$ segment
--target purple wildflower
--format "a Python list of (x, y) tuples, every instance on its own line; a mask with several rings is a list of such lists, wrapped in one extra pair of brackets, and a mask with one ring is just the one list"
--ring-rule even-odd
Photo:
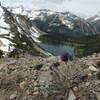
[(58, 67), (60, 64), (60, 62), (54, 62), (53, 65), (53, 67)]
[(68, 61), (69, 57), (69, 55), (66, 51), (65, 53), (63, 53), (60, 57), (62, 61)]
[(53, 68), (58, 68), (58, 67), (60, 64), (60, 62), (55, 62), (49, 67), (52, 72)]

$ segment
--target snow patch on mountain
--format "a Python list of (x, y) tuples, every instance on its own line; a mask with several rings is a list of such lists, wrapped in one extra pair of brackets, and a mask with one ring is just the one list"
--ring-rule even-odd
[[(8, 28), (9, 30), (9, 25), (5, 23), (3, 13), (4, 15), (2, 8), (0, 6), (0, 37), (2, 35), (9, 34), (10, 36), (9, 32)], [(0, 49), (7, 52), (8, 50), (9, 52), (9, 44), (12, 43), (8, 40), (3, 38), (0, 38), (0, 41), (4, 42), (2, 43), (4, 44), (0, 46)]]
[(100, 20), (100, 16), (96, 18), (95, 17), (94, 21)]
[(98, 15), (91, 17), (87, 19), (89, 22), (94, 22), (100, 20), (100, 16)]

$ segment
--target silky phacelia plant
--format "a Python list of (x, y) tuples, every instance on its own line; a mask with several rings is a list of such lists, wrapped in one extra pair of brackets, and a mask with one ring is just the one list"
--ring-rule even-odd
[(61, 60), (65, 62), (66, 60), (67, 62), (69, 58), (69, 54), (66, 52), (64, 53), (60, 56)]
[(55, 62), (50, 66), (50, 70), (53, 70), (53, 68), (58, 68), (58, 67), (60, 64), (61, 63), (57, 61)]
[(54, 67), (58, 67), (60, 64), (60, 62), (56, 61), (58, 62), (54, 62), (53, 65)]
[(67, 62), (68, 60), (72, 61), (73, 60), (73, 56), (71, 56), (68, 52), (64, 52), (66, 53), (63, 53), (60, 57), (62, 61)]

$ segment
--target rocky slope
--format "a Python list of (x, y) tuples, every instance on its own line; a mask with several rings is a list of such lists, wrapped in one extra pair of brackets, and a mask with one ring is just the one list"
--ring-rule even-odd
[[(57, 97), (59, 97), (57, 100), (61, 100), (59, 99), (62, 95), (63, 94), (56, 94), (56, 91), (54, 92), (55, 94), (53, 97), (55, 97), (54, 99), (49, 95), (50, 89), (48, 92), (49, 86), (52, 82), (52, 79), (51, 70), (49, 69), (52, 63), (56, 61), (60, 61), (60, 58), (58, 57), (51, 56), (47, 58), (39, 57), (35, 57), (28, 55), (23, 55), (25, 56), (21, 56), (18, 58), (4, 58), (0, 59), (0, 100), (26, 100), (26, 99), (28, 100), (55, 100), (55, 99), (57, 95)], [(72, 74), (73, 76), (78, 75), (76, 79), (75, 77), (75, 83), (74, 81), (73, 88), (75, 93), (71, 92), (69, 95), (69, 99), (67, 100), (75, 100), (76, 96), (80, 97), (82, 98), (78, 100), (100, 100), (100, 79), (99, 81), (100, 77), (100, 54), (94, 54), (94, 55), (84, 58), (78, 60), (78, 59), (71, 62), (69, 61), (66, 66), (62, 61), (59, 67), (60, 68), (59, 70), (64, 72), (63, 68), (68, 68), (69, 65), (70, 67), (70, 71), (69, 69), (70, 74), (70, 78)], [(81, 83), (77, 86), (76, 82)], [(77, 67), (79, 71), (78, 70), (78, 73), (76, 69)], [(88, 77), (83, 76), (85, 75), (88, 75)], [(74, 73), (77, 72), (77, 73), (77, 74)], [(79, 82), (83, 81), (82, 82), (82, 83)], [(73, 68), (74, 66), (74, 70)], [(60, 72), (59, 74), (61, 74)], [(85, 77), (85, 81), (84, 79)], [(66, 100), (65, 98), (64, 100)], [(82, 96), (84, 97), (81, 97)]]

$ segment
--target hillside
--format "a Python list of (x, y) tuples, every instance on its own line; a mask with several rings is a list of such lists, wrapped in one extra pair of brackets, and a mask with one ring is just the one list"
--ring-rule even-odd
[[(81, 98), (77, 100), (100, 100), (100, 93), (99, 95), (100, 90), (99, 83), (100, 85), (100, 80), (99, 82), (100, 76), (100, 63), (99, 65), (96, 63), (100, 62), (100, 54), (94, 54), (94, 55), (84, 58), (75, 60), (71, 62), (69, 61), (66, 66), (66, 64), (60, 60), (60, 57), (57, 57), (51, 56), (47, 58), (39, 57), (35, 57), (28, 55), (21, 56), (18, 58), (4, 58), (0, 59), (0, 99), (3, 100), (26, 100), (62, 100), (59, 98), (65, 98), (65, 96), (63, 93), (63, 85), (65, 84), (64, 81), (59, 84), (63, 84), (62, 86), (60, 85), (61, 89), (58, 90), (57, 91), (55, 86), (53, 90), (50, 88), (51, 84), (53, 85), (54, 77), (52, 74), (53, 70), (50, 70), (50, 67), (54, 61), (60, 61), (60, 65), (59, 68), (60, 72), (59, 75), (63, 75), (60, 73), (65, 73), (66, 76), (68, 74), (64, 72), (67, 67), (70, 66), (69, 72), (70, 72), (69, 78), (75, 78), (71, 80), (73, 84), (73, 90), (69, 90), (71, 91), (71, 94), (69, 94), (69, 98), (73, 98), (67, 100), (72, 100), (76, 100), (75, 98)], [(55, 78), (59, 77), (56, 74)], [(58, 85), (59, 82), (55, 84)], [(60, 79), (63, 80), (63, 78)], [(68, 99), (66, 99), (62, 99), (66, 100)], [(75, 77), (76, 75), (76, 79)], [(53, 95), (52, 93), (53, 91)]]

